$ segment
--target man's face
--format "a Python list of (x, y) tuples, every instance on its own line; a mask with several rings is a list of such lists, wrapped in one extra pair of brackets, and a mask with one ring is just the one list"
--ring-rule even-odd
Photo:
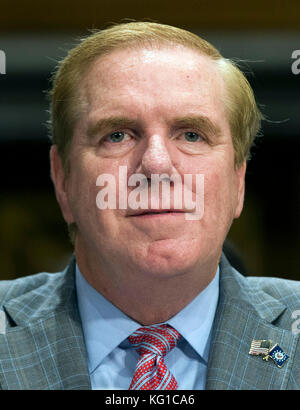
[[(70, 154), (70, 174), (65, 180), (57, 156), (53, 155), (53, 169), (60, 169), (55, 182), (58, 198), (67, 223), (76, 222), (78, 229), (75, 248), (76, 253), (83, 254), (88, 258), (90, 264), (107, 269), (112, 266), (143, 272), (148, 275), (178, 275), (219, 258), (224, 241), (233, 219), (239, 216), (243, 205), (245, 165), (237, 170), (234, 164), (234, 153), (229, 125), (224, 110), (224, 83), (214, 64), (209, 59), (183, 47), (156, 49), (144, 49), (116, 51), (97, 60), (88, 71), (82, 84), (81, 93), (85, 109), (75, 128)], [(150, 180), (152, 174), (180, 175), (183, 182), (186, 174), (204, 174), (204, 214), (199, 220), (187, 220), (185, 212), (169, 212), (139, 215), (131, 209), (118, 209), (119, 188), (119, 171), (121, 166), (127, 167), (127, 177), (139, 173), (143, 174)], [(96, 204), (96, 197), (101, 188), (96, 183), (98, 175), (111, 174), (117, 183), (116, 196), (117, 209), (99, 209)], [(195, 198), (196, 187), (194, 182), (192, 190)], [(129, 186), (128, 195), (134, 188)]]

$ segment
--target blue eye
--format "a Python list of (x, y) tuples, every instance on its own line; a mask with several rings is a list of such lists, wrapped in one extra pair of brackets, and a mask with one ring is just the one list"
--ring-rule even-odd
[(115, 132), (111, 134), (108, 137), (111, 142), (115, 143), (122, 142), (125, 137), (125, 133), (123, 132)]
[(201, 139), (200, 135), (195, 132), (185, 132), (184, 135), (185, 135), (185, 139), (189, 142), (196, 142)]

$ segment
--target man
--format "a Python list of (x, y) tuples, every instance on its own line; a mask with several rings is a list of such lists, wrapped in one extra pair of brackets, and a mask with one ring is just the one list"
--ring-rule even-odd
[(239, 217), (243, 207), (246, 164), (252, 142), (259, 129), (261, 117), (249, 84), (241, 72), (228, 60), (224, 59), (214, 47), (195, 35), (173, 27), (152, 23), (130, 23), (115, 26), (87, 37), (62, 61), (54, 77), (51, 95), (51, 171), (58, 201), (74, 242), (74, 256), (65, 271), (55, 274), (40, 274), (1, 284), (1, 299), (5, 328), (0, 336), (0, 384), (3, 389), (294, 389), (300, 388), (300, 364), (297, 332), (292, 332), (292, 312), (299, 308), (300, 285), (296, 282), (264, 278), (244, 278), (230, 266), (222, 252), (222, 247), (233, 220)]

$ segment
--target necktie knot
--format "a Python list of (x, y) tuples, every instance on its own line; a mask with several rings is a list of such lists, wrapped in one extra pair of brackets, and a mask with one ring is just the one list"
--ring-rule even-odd
[(164, 357), (165, 355), (175, 347), (180, 337), (180, 335), (175, 329), (170, 326), (166, 324), (160, 325), (154, 325), (142, 327), (129, 336), (129, 340), (134, 347), (136, 348), (137, 352), (141, 355), (149, 353)]
[(164, 362), (164, 357), (168, 352), (174, 348), (181, 335), (173, 328), (166, 324), (141, 327), (133, 333), (128, 339), (140, 355), (129, 389), (132, 390), (176, 390), (178, 387), (177, 381), (172, 374), (167, 368)]

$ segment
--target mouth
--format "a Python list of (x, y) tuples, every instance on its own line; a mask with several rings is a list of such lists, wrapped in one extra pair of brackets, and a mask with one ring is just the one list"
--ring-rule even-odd
[(145, 210), (138, 210), (128, 214), (128, 216), (133, 217), (145, 217), (166, 216), (170, 216), (183, 214), (187, 211), (184, 210), (170, 209), (149, 209)]

